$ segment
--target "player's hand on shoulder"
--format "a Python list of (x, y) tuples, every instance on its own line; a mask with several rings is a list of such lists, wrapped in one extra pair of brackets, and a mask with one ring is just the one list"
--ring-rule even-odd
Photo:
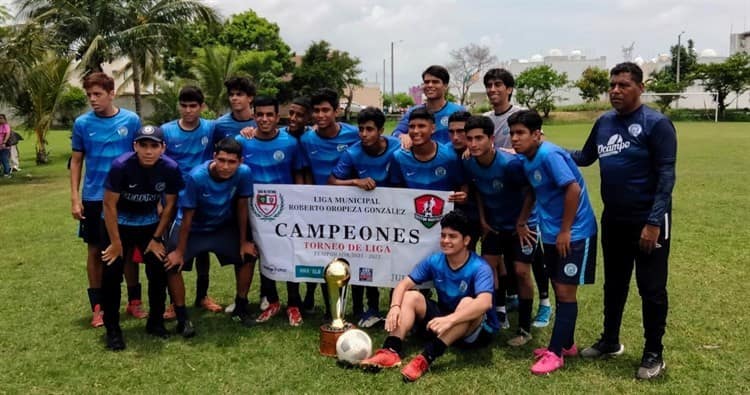
[(462, 160), (467, 160), (471, 158), (470, 150), (467, 147), (462, 154), (461, 157)]
[(253, 139), (256, 133), (257, 129), (257, 128), (249, 126), (245, 126), (240, 132), (240, 134), (244, 137), (248, 139)]
[(398, 136), (398, 137), (401, 143), (401, 148), (404, 150), (409, 150), (412, 146), (412, 141), (408, 134), (405, 133)]

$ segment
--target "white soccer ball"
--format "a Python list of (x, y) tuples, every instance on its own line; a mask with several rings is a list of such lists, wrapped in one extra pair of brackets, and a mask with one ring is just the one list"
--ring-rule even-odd
[(358, 364), (363, 360), (370, 357), (372, 353), (372, 340), (366, 332), (358, 329), (350, 329), (343, 333), (338, 339), (336, 343), (336, 349), (337, 357), (339, 361), (351, 364)]

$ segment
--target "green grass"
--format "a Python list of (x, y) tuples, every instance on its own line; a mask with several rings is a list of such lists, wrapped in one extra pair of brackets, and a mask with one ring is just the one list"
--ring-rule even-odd
[[(547, 344), (551, 329), (535, 330), (530, 346), (515, 350), (503, 345), (509, 336), (503, 332), (490, 348), (474, 352), (449, 351), (420, 382), (403, 385), (397, 370), (374, 375), (341, 368), (317, 352), (320, 311), (300, 328), (290, 328), (282, 317), (257, 328), (241, 329), (224, 316), (191, 311), (200, 335), (190, 341), (175, 337), (163, 342), (144, 335), (144, 322), (124, 317), (123, 323), (128, 349), (120, 353), (104, 352), (101, 330), (88, 327), (84, 246), (76, 236), (77, 225), (70, 217), (66, 162), (69, 149), (69, 132), (50, 132), (53, 164), (39, 167), (31, 163), (33, 147), (28, 139), (22, 143), (23, 172), (11, 180), (0, 179), (0, 271), (3, 280), (0, 289), (0, 393), (293, 393), (401, 393), (575, 393), (585, 389), (588, 393), (750, 393), (750, 384), (747, 300), (750, 228), (750, 186), (747, 175), (747, 154), (750, 150), (750, 124), (678, 123), (679, 147), (677, 186), (674, 195), (674, 226), (669, 285), (670, 309), (666, 339), (667, 378), (646, 384), (632, 379), (643, 345), (639, 299), (633, 282), (621, 334), (627, 353), (609, 362), (569, 359), (564, 370), (542, 379), (529, 374), (531, 348)], [(600, 258), (597, 284), (581, 289), (577, 341), (584, 346), (594, 341), (601, 330), (602, 274)], [(549, 139), (565, 147), (581, 146), (590, 128), (588, 123), (545, 127)], [(233, 298), (232, 270), (213, 265), (211, 294), (225, 304)], [(583, 170), (598, 214), (601, 210), (596, 167)], [(194, 273), (186, 276), (189, 300), (194, 292)], [(411, 355), (419, 351), (419, 342), (409, 341), (406, 351)], [(383, 331), (370, 331), (377, 346), (384, 340)], [(250, 294), (257, 310), (257, 283)]]

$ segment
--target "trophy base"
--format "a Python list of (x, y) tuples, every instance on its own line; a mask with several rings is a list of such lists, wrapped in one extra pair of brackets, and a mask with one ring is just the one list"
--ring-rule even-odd
[(346, 331), (350, 329), (356, 328), (356, 326), (350, 323), (345, 323), (344, 328), (334, 328), (329, 324), (324, 324), (320, 326), (319, 349), (320, 354), (326, 356), (333, 357), (337, 357), (336, 347), (336, 343), (339, 337)]

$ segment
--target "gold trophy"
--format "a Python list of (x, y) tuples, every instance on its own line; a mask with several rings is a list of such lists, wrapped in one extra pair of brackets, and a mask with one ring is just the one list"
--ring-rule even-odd
[(344, 258), (336, 258), (326, 265), (323, 272), (323, 276), (328, 288), (328, 294), (332, 317), (332, 322), (329, 324), (323, 324), (320, 328), (320, 341), (319, 350), (322, 355), (336, 357), (336, 344), (338, 337), (348, 329), (353, 328), (352, 324), (345, 322), (343, 317), (346, 303), (346, 295), (347, 285), (350, 279), (350, 265)]

